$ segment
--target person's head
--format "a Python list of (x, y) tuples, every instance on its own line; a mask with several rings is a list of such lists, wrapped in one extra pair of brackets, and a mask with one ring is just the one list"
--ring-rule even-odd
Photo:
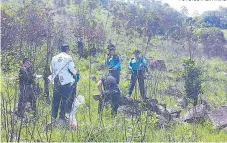
[(110, 54), (110, 55), (114, 55), (116, 50), (115, 46), (113, 45), (112, 44), (109, 50)]
[(81, 37), (80, 40), (81, 41), (84, 39)]
[(135, 50), (134, 53), (134, 55), (136, 59), (140, 57), (140, 53), (142, 53), (138, 50)]
[(69, 50), (69, 45), (67, 44), (63, 44), (61, 47), (61, 52), (69, 53), (70, 49)]
[(23, 65), (27, 67), (29, 67), (33, 66), (32, 61), (30, 59), (26, 58), (24, 58), (23, 61)]

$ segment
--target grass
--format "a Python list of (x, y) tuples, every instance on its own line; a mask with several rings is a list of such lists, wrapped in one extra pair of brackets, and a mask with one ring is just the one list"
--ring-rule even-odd
[[(76, 65), (80, 68), (81, 76), (81, 80), (78, 84), (78, 93), (86, 97), (86, 104), (81, 107), (76, 115), (79, 125), (79, 130), (68, 130), (55, 128), (51, 130), (46, 130), (43, 128), (46, 123), (50, 122), (50, 111), (51, 107), (46, 102), (41, 94), (38, 99), (39, 116), (39, 120), (27, 124), (23, 123), (21, 135), (21, 141), (78, 141), (82, 142), (93, 141), (106, 141), (110, 142), (127, 141), (133, 141), (170, 142), (207, 141), (211, 142), (227, 141), (227, 134), (225, 130), (218, 131), (213, 128), (210, 120), (203, 123), (194, 124), (180, 123), (173, 122), (169, 124), (169, 128), (161, 128), (156, 126), (155, 124), (157, 120), (154, 116), (147, 116), (147, 112), (143, 112), (139, 117), (126, 117), (122, 114), (119, 113), (116, 118), (112, 118), (110, 113), (111, 109), (109, 108), (104, 109), (104, 113), (101, 120), (97, 114), (97, 101), (93, 100), (92, 95), (97, 94), (98, 92), (95, 81), (89, 80), (89, 72), (86, 68), (89, 64), (88, 60), (83, 60)], [(226, 69), (224, 62), (214, 59), (206, 62), (207, 69), (206, 74), (210, 79), (208, 82), (204, 83), (205, 92), (200, 97), (208, 96), (206, 98), (217, 105), (222, 105), (226, 103), (226, 99), (225, 83), (220, 81), (227, 78), (220, 75), (215, 76), (219, 72)], [(155, 91), (167, 88), (170, 85), (183, 85), (173, 79), (177, 77), (173, 73), (165, 72), (150, 71), (152, 76), (151, 81), (147, 81), (148, 87), (148, 96), (155, 97), (162, 103), (166, 103), (168, 108), (176, 108), (176, 99), (172, 96), (160, 94)], [(11, 99), (11, 109), (13, 106), (13, 98), (15, 94), (15, 82), (6, 83), (7, 76), (3, 76), (6, 77), (1, 80), (2, 94), (9, 102)], [(120, 85), (122, 90), (126, 93), (129, 82), (122, 80)], [(6, 141), (6, 130), (1, 130), (2, 141)], [(92, 75), (94, 72), (98, 80), (100, 77), (100, 71), (95, 71), (95, 68), (92, 68)], [(20, 122), (15, 124), (15, 132), (19, 132)], [(10, 122), (11, 116), (7, 114), (9, 127), (7, 128), (11, 129)], [(134, 89), (133, 97), (139, 97), (139, 89), (136, 94)], [(181, 86), (176, 86), (184, 93), (184, 90)], [(2, 124), (6, 121), (2, 114)], [(34, 128), (34, 136), (30, 135), (32, 132)], [(121, 72), (126, 75), (125, 69)], [(88, 86), (90, 83), (90, 92)], [(75, 58), (75, 62), (79, 59)], [(102, 60), (98, 58), (98, 62)], [(166, 78), (169, 76), (173, 78)]]

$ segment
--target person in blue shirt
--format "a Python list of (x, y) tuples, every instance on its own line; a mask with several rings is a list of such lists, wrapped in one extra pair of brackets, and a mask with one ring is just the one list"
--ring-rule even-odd
[(135, 50), (134, 53), (134, 58), (131, 58), (131, 59), (128, 65), (129, 70), (132, 72), (131, 77), (130, 85), (128, 89), (128, 92), (127, 97), (130, 97), (132, 93), (136, 83), (137, 79), (138, 79), (139, 84), (140, 94), (143, 100), (147, 99), (146, 98), (146, 96), (144, 84), (144, 75), (147, 68), (147, 61), (144, 57), (140, 56), (140, 52), (139, 50)]
[(120, 80), (120, 75), (121, 67), (120, 58), (118, 54), (116, 54), (116, 49), (114, 45), (110, 45), (112, 46), (110, 47), (108, 56), (106, 60), (106, 63), (105, 63), (109, 69), (109, 74), (115, 78), (117, 82), (118, 85)]

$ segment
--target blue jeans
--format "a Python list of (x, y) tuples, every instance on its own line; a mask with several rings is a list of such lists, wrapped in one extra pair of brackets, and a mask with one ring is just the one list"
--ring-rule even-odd
[(139, 86), (140, 92), (141, 97), (144, 99), (146, 98), (145, 92), (144, 81), (144, 72), (133, 72), (131, 76), (130, 86), (129, 86), (128, 90), (128, 94), (131, 96), (132, 93), (136, 83), (137, 79), (138, 79)]
[[(60, 105), (60, 114), (59, 118), (64, 119), (65, 119), (65, 113), (70, 110), (68, 109), (69, 107), (70, 97), (72, 94), (72, 88), (69, 82), (68, 84), (64, 85), (58, 85), (54, 87), (53, 97), (52, 102), (52, 118), (56, 119), (58, 114), (58, 109)], [(61, 102), (61, 106), (60, 104)]]

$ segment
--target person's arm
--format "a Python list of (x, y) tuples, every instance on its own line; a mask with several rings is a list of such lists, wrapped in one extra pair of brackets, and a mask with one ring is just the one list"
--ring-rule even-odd
[(53, 58), (50, 65), (50, 71), (52, 75), (53, 73)]
[(146, 67), (147, 65), (147, 60), (145, 58), (141, 58), (140, 61), (140, 65), (138, 66), (143, 67), (141, 66)]
[(101, 80), (97, 83), (97, 87), (101, 95), (103, 92), (102, 83), (103, 85), (102, 80)]
[(114, 67), (114, 69), (120, 69), (120, 59), (118, 55), (117, 60), (118, 62), (117, 63)]
[(69, 71), (73, 74), (74, 78), (75, 77), (77, 73), (77, 69), (76, 71), (74, 63), (71, 57), (70, 60), (68, 64)]
[(105, 62), (105, 65), (109, 67), (110, 65), (110, 60), (109, 62), (110, 57), (109, 53)]
[(143, 65), (146, 66), (147, 66), (147, 62), (146, 58), (143, 58)]
[(131, 70), (132, 70), (131, 61), (131, 59), (128, 64), (128, 69)]

